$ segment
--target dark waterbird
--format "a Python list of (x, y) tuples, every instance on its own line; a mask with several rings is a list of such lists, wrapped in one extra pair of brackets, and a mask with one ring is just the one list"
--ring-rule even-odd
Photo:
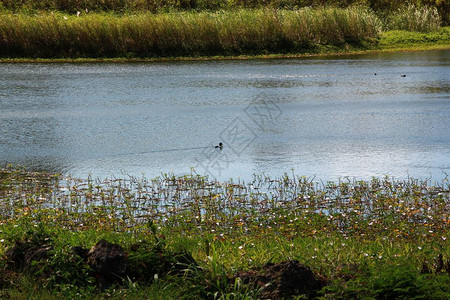
[(223, 149), (223, 145), (221, 141), (218, 146), (217, 144), (215, 147), (216, 148), (217, 148), (222, 150)]

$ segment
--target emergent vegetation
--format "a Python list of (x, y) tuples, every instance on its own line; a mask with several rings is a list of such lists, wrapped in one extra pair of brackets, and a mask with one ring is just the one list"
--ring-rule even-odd
[(241, 10), (237, 11), (168, 13), (154, 15), (144, 14), (119, 16), (98, 14), (87, 14), (82, 17), (68, 16), (57, 13), (45, 13), (37, 15), (5, 14), (0, 17), (0, 55), (11, 57), (102, 57), (129, 56), (133, 57), (207, 55), (310, 51), (321, 45), (332, 45), (339, 46), (347, 43), (360, 44), (366, 42), (374, 42), (381, 32), (381, 24), (375, 16), (362, 9), (304, 9), (296, 11), (260, 9), (256, 10)]
[(308, 7), (292, 10), (267, 8), (208, 11), (170, 12), (154, 14), (148, 12), (138, 11), (122, 14), (87, 13), (83, 10), (75, 14), (57, 12), (15, 13), (8, 11), (0, 13), (0, 57), (15, 58), (109, 58), (113, 57), (136, 58), (188, 56), (192, 57), (242, 55), (339, 52), (377, 48), (381, 33), (387, 30), (403, 30), (425, 32), (434, 32), (440, 29), (441, 19), (435, 7), (419, 7), (408, 5), (381, 17), (369, 9), (361, 7), (337, 8), (314, 8)]

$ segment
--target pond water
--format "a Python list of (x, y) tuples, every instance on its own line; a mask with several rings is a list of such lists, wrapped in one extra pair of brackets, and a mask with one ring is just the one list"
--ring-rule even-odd
[[(450, 170), (450, 51), (428, 51), (317, 58), (235, 61), (91, 64), (0, 64), (0, 166), (8, 163), (24, 165), (31, 169), (54, 171), (77, 177), (120, 177), (127, 174), (152, 178), (164, 173), (185, 174), (193, 170), (219, 180), (231, 178), (249, 180), (254, 173), (278, 176), (286, 172), (309, 176), (315, 176), (316, 180), (334, 180), (344, 177), (363, 179), (388, 175), (398, 178), (415, 177), (442, 180)], [(213, 147), (223, 142), (223, 149)]]

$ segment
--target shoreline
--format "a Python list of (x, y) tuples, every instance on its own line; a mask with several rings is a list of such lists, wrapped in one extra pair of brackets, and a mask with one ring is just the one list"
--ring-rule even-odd
[(213, 56), (187, 56), (165, 57), (131, 58), (121, 57), (105, 58), (0, 58), (0, 64), (5, 63), (139, 63), (162, 62), (199, 61), (207, 61), (256, 60), (279, 59), (294, 59), (326, 57), (364, 55), (382, 53), (407, 52), (414, 52), (440, 50), (450, 50), (450, 43), (428, 44), (418, 43), (406, 46), (383, 46), (379, 48), (363, 50), (356, 50), (331, 52), (287, 54), (277, 53), (268, 54), (248, 55)]

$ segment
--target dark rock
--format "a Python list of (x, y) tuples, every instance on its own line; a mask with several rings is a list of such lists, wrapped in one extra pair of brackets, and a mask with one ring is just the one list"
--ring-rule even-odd
[(275, 264), (269, 264), (259, 271), (251, 271), (238, 273), (238, 276), (244, 283), (256, 285), (263, 290), (260, 295), (261, 299), (283, 299), (305, 294), (308, 297), (313, 297), (317, 291), (321, 289), (324, 284), (308, 267), (303, 265), (296, 260), (291, 260)]
[(251, 270), (250, 271), (240, 272), (238, 273), (237, 277), (238, 277), (246, 284), (251, 284), (255, 285), (259, 288), (263, 288), (264, 286), (270, 282), (270, 278), (264, 275), (260, 275), (258, 272)]
[(98, 280), (98, 285), (100, 289), (104, 289), (110, 287), (113, 283), (121, 281), (127, 270), (128, 260), (123, 248), (118, 245), (110, 243), (105, 240), (101, 240), (94, 246), (91, 249), (88, 253), (88, 263), (92, 269), (96, 272), (96, 276)]
[(5, 254), (9, 267), (13, 269), (30, 269), (32, 266), (33, 261), (39, 262), (50, 257), (49, 252), (53, 247), (43, 244), (41, 245), (37, 245), (28, 241), (16, 241), (13, 247), (8, 249)]
[(25, 266), (30, 267), (33, 261), (34, 261), (38, 262), (49, 258), (49, 251), (53, 248), (50, 246), (40, 246), (42, 247), (38, 247), (30, 249), (26, 252), (24, 257), (25, 261)]
[(6, 258), (8, 263), (8, 266), (14, 269), (18, 269), (23, 267), (25, 263), (25, 257), (24, 259), (26, 248), (27, 248), (24, 242), (18, 241), (16, 241), (13, 247), (7, 249), (5, 253)]

